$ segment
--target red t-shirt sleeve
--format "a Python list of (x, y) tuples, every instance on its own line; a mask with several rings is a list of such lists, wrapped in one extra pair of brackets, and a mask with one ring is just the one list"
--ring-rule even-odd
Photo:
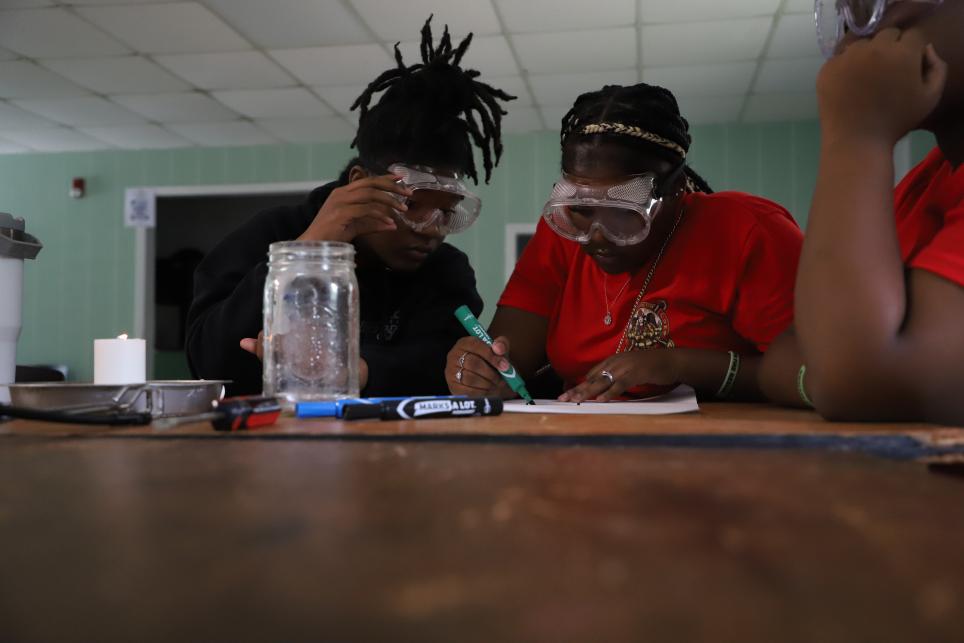
[(526, 246), (498, 302), (498, 306), (511, 306), (549, 318), (555, 309), (563, 290), (568, 273), (572, 249), (566, 245), (573, 243), (563, 239), (550, 229), (544, 220), (540, 219), (535, 234)]
[(927, 270), (960, 286), (964, 286), (964, 206), (960, 206), (946, 213), (944, 217), (944, 224), (931, 241), (912, 258), (909, 264), (911, 268)]
[(803, 239), (802, 232), (786, 211), (782, 208), (758, 217), (745, 242), (740, 263), (741, 272), (734, 303), (733, 328), (742, 337), (764, 351), (777, 335), (784, 331), (792, 323), (795, 278)]

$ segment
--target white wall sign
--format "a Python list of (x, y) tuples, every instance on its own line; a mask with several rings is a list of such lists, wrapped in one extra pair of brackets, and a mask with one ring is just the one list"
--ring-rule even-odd
[(137, 228), (154, 228), (156, 224), (156, 201), (154, 191), (142, 188), (133, 188), (125, 190), (125, 205), (124, 210), (125, 226)]

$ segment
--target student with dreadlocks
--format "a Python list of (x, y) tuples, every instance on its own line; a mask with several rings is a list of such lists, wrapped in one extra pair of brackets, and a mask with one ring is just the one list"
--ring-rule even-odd
[[(473, 36), (454, 47), (447, 29), (435, 47), (428, 19), (422, 31), (421, 63), (406, 67), (396, 44), (396, 66), (374, 80), (351, 107), (360, 109), (359, 127), (353, 144), (360, 155), (349, 163), (338, 180), (315, 189), (300, 206), (275, 208), (257, 215), (222, 241), (204, 260), (195, 274), (195, 295), (188, 319), (187, 354), (195, 377), (232, 380), (231, 395), (261, 391), (261, 351), (262, 303), (268, 245), (278, 240), (346, 241), (355, 245), (360, 296), (362, 392), (368, 396), (446, 393), (443, 371), (447, 349), (464, 333), (452, 313), (455, 308), (466, 303), (477, 315), (483, 308), (466, 255), (442, 241), (446, 234), (461, 232), (475, 221), (481, 204), (461, 182), (463, 174), (478, 182), (472, 143), (481, 150), (486, 182), (501, 154), (500, 123), (504, 112), (498, 101), (514, 98), (478, 80), (479, 72), (459, 67)], [(384, 92), (375, 107), (369, 107), (376, 93)]]
[(528, 379), (547, 361), (566, 384), (561, 401), (610, 400), (624, 395), (645, 396), (680, 382), (691, 385), (703, 396), (746, 399), (759, 397), (755, 374), (762, 350), (791, 322), (794, 278), (802, 234), (788, 213), (775, 203), (740, 192), (715, 193), (685, 162), (691, 138), (674, 96), (664, 88), (642, 84), (610, 87), (580, 96), (562, 122), (562, 178), (556, 183), (537, 228), (502, 295), (489, 333), (497, 338), (492, 349), (475, 339), (463, 338), (449, 354), (446, 377), (454, 393), (513, 395), (496, 371), (508, 359)]

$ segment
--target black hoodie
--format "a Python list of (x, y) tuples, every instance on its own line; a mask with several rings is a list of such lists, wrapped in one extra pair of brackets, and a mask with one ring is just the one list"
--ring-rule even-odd
[[(447, 394), (444, 369), (447, 352), (465, 332), (452, 313), (459, 305), (467, 305), (478, 317), (484, 305), (477, 291), (474, 273), (465, 254), (444, 242), (415, 272), (396, 272), (383, 267), (356, 269), (360, 295), (361, 355), (368, 365), (370, 378), (362, 393), (369, 396)], [(194, 298), (187, 318), (186, 352), (193, 375), (199, 378), (232, 380), (227, 392), (231, 395), (258, 393), (262, 388), (262, 366), (257, 357), (239, 348), (240, 339), (256, 337), (262, 328), (262, 303), (269, 243), (295, 239), (307, 229), (331, 191), (345, 183), (334, 182), (315, 189), (301, 205), (277, 207), (256, 215), (218, 244), (199, 265), (194, 278)]]

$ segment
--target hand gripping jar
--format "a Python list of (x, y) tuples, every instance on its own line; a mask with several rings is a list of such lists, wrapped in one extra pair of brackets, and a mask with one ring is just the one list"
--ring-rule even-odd
[(274, 242), (269, 248), (268, 276), (265, 283), (263, 311), (264, 332), (263, 385), (265, 395), (278, 396), (290, 406), (300, 401), (340, 399), (359, 396), (359, 294), (354, 268), (354, 247), (348, 243), (313, 241)]

